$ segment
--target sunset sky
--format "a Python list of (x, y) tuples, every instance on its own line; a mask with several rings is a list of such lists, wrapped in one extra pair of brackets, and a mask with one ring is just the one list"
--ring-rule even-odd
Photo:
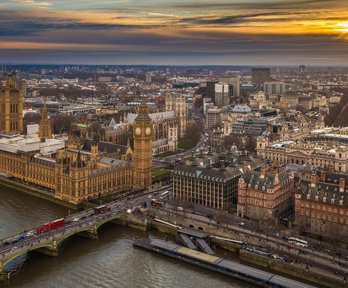
[(193, 64), (197, 65), (212, 64), (237, 65), (276, 64), (348, 65), (348, 0), (309, 0), (305, 1), (289, 0), (279, 1), (267, 0), (196, 0), (92, 0), (10, 0), (0, 2), (0, 63), (35, 63), (118, 64)]

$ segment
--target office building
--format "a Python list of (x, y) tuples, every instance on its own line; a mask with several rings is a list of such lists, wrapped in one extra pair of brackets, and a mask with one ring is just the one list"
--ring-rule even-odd
[(219, 78), (220, 82), (228, 84), (229, 88), (229, 94), (230, 98), (236, 97), (240, 97), (240, 78), (238, 77), (230, 77), (228, 78)]
[(207, 109), (206, 118), (206, 128), (209, 129), (216, 127), (220, 127), (222, 123), (221, 114), (221, 109), (220, 109), (217, 107), (212, 107), (214, 108), (209, 108)]
[(225, 83), (216, 83), (215, 86), (215, 99), (214, 103), (217, 107), (221, 108), (221, 107), (229, 105), (230, 103), (229, 89), (229, 85)]

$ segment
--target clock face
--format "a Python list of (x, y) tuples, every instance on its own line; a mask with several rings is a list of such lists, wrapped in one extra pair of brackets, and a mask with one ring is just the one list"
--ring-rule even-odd
[(151, 128), (149, 127), (147, 127), (145, 131), (146, 136), (147, 135), (150, 135), (151, 133)]
[(138, 135), (142, 134), (141, 133), (141, 128), (139, 127), (138, 126), (135, 130), (135, 134)]

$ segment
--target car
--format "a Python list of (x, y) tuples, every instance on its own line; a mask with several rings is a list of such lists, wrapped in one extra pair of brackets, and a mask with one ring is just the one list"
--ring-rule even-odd
[(241, 222), (237, 225), (241, 226), (245, 226), (245, 223), (243, 222)]
[(34, 235), (34, 231), (30, 231), (26, 233), (26, 237), (30, 237)]
[(80, 218), (76, 217), (75, 218), (74, 217), (72, 221), (75, 222), (79, 221), (79, 219)]

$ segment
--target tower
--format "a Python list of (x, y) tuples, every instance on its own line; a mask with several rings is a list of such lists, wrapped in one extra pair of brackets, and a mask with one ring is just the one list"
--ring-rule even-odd
[(179, 137), (182, 138), (186, 135), (187, 116), (186, 111), (186, 99), (183, 97), (177, 97), (175, 102), (176, 106), (175, 110), (177, 115), (179, 118)]
[(48, 113), (46, 105), (46, 96), (44, 99), (44, 105), (43, 109), (41, 113), (41, 119), (39, 129), (39, 138), (43, 141), (46, 139), (51, 139), (52, 137), (52, 132), (51, 125), (50, 121), (48, 117)]
[(25, 92), (25, 83), (17, 81), (16, 76), (13, 74), (7, 76), (6, 83), (4, 87), (0, 87), (0, 133), (23, 133), (23, 99)]
[(166, 99), (166, 111), (175, 111), (176, 115), (178, 119), (179, 128), (178, 131), (179, 137), (182, 138), (185, 136), (186, 132), (187, 121), (186, 104), (186, 99), (183, 97), (178, 97), (168, 96)]
[(135, 120), (133, 126), (133, 137), (134, 139), (133, 156), (134, 169), (133, 186), (136, 189), (141, 189), (148, 188), (152, 183), (152, 142), (153, 132), (152, 121), (148, 113), (148, 108), (145, 103), (142, 103), (139, 108), (138, 115)]

